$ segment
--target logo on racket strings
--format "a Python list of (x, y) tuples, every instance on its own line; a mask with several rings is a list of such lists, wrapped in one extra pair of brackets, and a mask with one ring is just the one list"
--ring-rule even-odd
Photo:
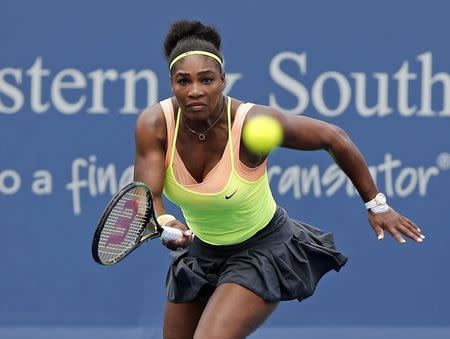
[[(138, 210), (138, 202), (134, 200), (127, 200), (123, 205), (122, 209), (110, 236), (108, 238), (106, 245), (107, 246), (111, 244), (116, 245), (120, 244), (123, 242), (136, 215)], [(127, 213), (127, 209), (131, 211), (131, 213)]]

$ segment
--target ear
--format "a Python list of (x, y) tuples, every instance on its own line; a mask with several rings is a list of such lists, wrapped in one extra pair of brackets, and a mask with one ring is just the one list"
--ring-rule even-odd
[(224, 71), (221, 75), (221, 78), (223, 82), (222, 87), (222, 91), (225, 89), (226, 85), (226, 79)]

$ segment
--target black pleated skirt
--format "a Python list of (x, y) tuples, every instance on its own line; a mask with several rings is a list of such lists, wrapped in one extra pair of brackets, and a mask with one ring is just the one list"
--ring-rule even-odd
[(236, 283), (252, 291), (266, 300), (271, 302), (296, 299), (300, 301), (312, 295), (320, 279), (331, 270), (339, 271), (348, 259), (335, 248), (333, 233), (326, 233), (315, 227), (290, 218), (282, 207), (277, 207), (274, 216), (268, 225), (249, 239), (239, 244), (218, 246), (208, 244), (197, 238), (186, 248), (172, 252), (172, 258), (166, 279), (167, 295), (168, 301), (178, 303), (196, 300), (207, 301), (218, 285), (225, 283)]

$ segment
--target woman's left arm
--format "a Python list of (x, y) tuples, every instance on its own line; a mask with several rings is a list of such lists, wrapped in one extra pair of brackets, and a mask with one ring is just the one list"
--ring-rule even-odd
[[(346, 132), (334, 125), (318, 120), (303, 116), (293, 115), (285, 115), (270, 108), (265, 112), (275, 117), (281, 122), (284, 132), (284, 139), (281, 146), (288, 148), (300, 150), (325, 150), (332, 156), (336, 163), (350, 179), (364, 202), (370, 202), (370, 205), (377, 204), (375, 198), (379, 191), (371, 175), (365, 160), (361, 153), (355, 145), (350, 139)], [(405, 243), (405, 237), (408, 237), (416, 242), (422, 242), (425, 237), (417, 226), (412, 221), (381, 202), (382, 205), (380, 209), (374, 208), (368, 208), (368, 219), (378, 239), (383, 239), (385, 230), (400, 243)]]

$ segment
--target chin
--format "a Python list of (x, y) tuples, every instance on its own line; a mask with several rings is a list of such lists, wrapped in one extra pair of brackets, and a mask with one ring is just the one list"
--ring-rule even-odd
[(207, 106), (204, 106), (200, 107), (189, 107), (185, 110), (185, 114), (188, 115), (189, 118), (193, 120), (198, 120), (206, 118), (209, 116), (209, 110)]

